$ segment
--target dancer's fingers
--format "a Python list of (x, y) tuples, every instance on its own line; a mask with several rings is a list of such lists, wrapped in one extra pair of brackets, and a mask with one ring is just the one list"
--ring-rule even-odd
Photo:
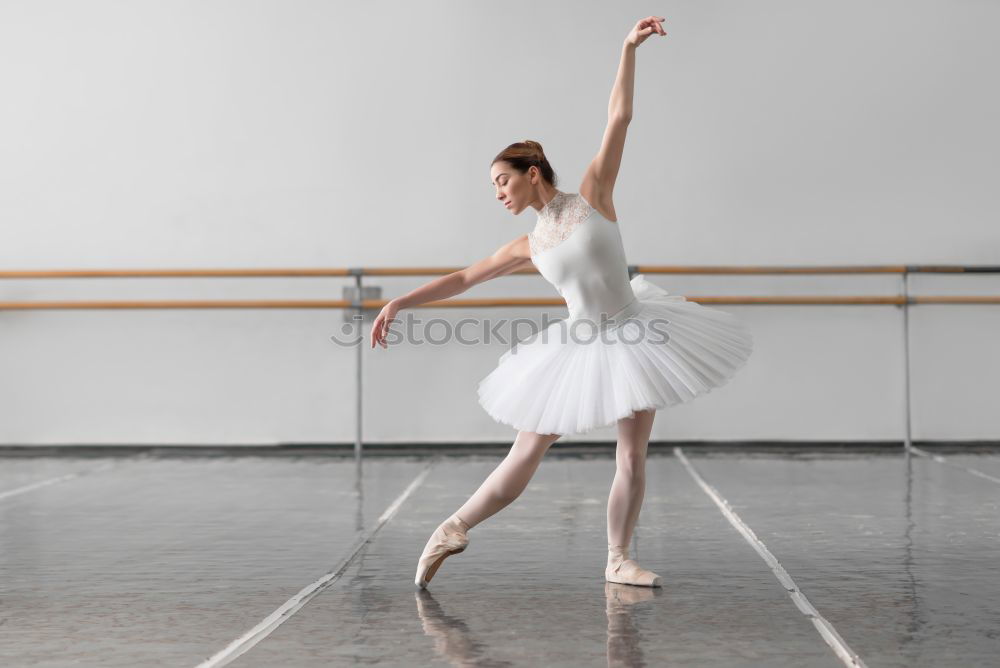
[(662, 27), (659, 23), (665, 20), (665, 18), (656, 16), (651, 16), (646, 19), (657, 33), (662, 35), (666, 34)]
[(659, 21), (665, 20), (660, 17), (654, 16), (650, 16), (640, 21), (639, 26), (641, 35), (648, 35), (655, 31), (659, 34), (664, 35), (666, 34), (661, 27)]

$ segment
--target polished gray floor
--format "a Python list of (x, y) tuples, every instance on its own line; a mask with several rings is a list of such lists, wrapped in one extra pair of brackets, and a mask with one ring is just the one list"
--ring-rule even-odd
[[(469, 549), (447, 560), (425, 592), (412, 584), (417, 557), (433, 528), (465, 500), (503, 455), (370, 457), (359, 467), (352, 459), (326, 456), (7, 457), (0, 464), (0, 666), (838, 666), (846, 664), (776, 574), (781, 568), (848, 649), (869, 666), (1000, 666), (1000, 484), (963, 469), (1000, 477), (1000, 454), (944, 454), (948, 463), (901, 453), (763, 455), (664, 450), (650, 453), (646, 494), (632, 555), (665, 578), (661, 590), (608, 584), (604, 580), (606, 500), (615, 465), (609, 454), (566, 455), (555, 448), (518, 501), (471, 531)], [(723, 512), (718, 499), (752, 532), (753, 541)], [(307, 590), (312, 598), (290, 609), (287, 605)], [(781, 565), (763, 559), (760, 545)]]

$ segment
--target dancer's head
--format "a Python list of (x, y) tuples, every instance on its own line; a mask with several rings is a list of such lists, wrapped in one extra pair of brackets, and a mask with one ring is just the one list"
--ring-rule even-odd
[(556, 176), (544, 153), (540, 143), (530, 140), (526, 140), (509, 145), (494, 158), (491, 164), (491, 182), (495, 189), (497, 198), (514, 214), (518, 214), (528, 206), (533, 204), (540, 210), (544, 194), (547, 202), (556, 186)]

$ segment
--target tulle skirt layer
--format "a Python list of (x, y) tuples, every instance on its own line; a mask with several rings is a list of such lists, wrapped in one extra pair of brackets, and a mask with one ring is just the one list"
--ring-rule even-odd
[(479, 401), (491, 418), (519, 430), (547, 434), (579, 434), (610, 425), (641, 410), (659, 409), (687, 402), (725, 384), (747, 361), (753, 349), (753, 338), (747, 326), (737, 316), (673, 295), (648, 281), (639, 273), (630, 282), (639, 304), (633, 305), (631, 318), (599, 331), (583, 328), (576, 333), (568, 320), (558, 321), (513, 346), (501, 356), (497, 367), (477, 385)]

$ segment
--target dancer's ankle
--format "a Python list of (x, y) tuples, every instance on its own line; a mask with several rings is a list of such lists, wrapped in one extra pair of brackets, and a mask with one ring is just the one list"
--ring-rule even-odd
[(614, 563), (617, 564), (629, 559), (628, 545), (616, 545), (609, 542), (608, 545), (608, 563), (610, 564)]
[(454, 514), (447, 520), (453, 523), (460, 528), (463, 533), (467, 533), (471, 528), (469, 524), (456, 514)]

